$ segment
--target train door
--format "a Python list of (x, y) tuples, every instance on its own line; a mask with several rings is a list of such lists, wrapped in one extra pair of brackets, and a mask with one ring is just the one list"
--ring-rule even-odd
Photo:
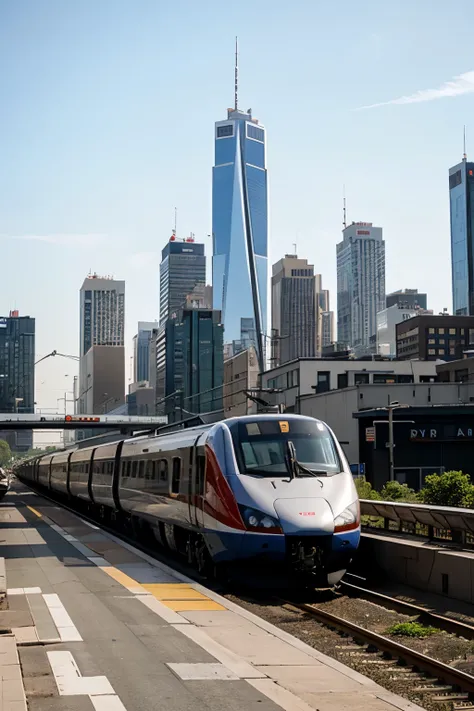
[(196, 439), (190, 453), (189, 474), (189, 494), (188, 498), (189, 510), (189, 518), (191, 525), (201, 528), (204, 524), (203, 511), (203, 500), (205, 481), (205, 453), (204, 446), (198, 444), (201, 438), (200, 434)]

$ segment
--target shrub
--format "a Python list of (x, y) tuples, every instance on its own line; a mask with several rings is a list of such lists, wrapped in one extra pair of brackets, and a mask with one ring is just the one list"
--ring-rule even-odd
[(402, 502), (417, 502), (420, 498), (413, 489), (409, 488), (407, 484), (402, 484), (397, 481), (390, 481), (385, 483), (384, 487), (382, 488), (380, 496), (383, 501)]
[(436, 628), (428, 626), (425, 626), (418, 622), (412, 621), (413, 622), (397, 623), (388, 628), (386, 633), (391, 635), (411, 637), (421, 638), (429, 636), (438, 632)]
[(380, 500), (380, 495), (373, 489), (371, 484), (365, 480), (367, 479), (363, 476), (355, 479), (355, 484), (359, 499), (374, 500)]
[(449, 471), (442, 474), (433, 474), (426, 477), (424, 487), (420, 493), (423, 503), (442, 506), (465, 507), (472, 507), (474, 503), (474, 488), (471, 483), (469, 475), (459, 471)]

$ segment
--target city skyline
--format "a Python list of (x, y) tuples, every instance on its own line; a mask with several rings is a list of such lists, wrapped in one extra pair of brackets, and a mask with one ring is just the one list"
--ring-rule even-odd
[[(1, 119), (7, 180), (1, 198), (3, 259), (14, 265), (20, 251), (28, 255), (19, 278), (14, 269), (5, 275), (3, 313), (15, 306), (38, 319), (37, 355), (41, 356), (55, 348), (62, 352), (79, 354), (77, 296), (72, 288), (91, 267), (119, 275), (127, 281), (126, 345), (130, 352), (135, 322), (156, 319), (158, 248), (171, 223), (174, 205), (178, 205), (178, 235), (192, 229), (198, 236), (210, 234), (210, 168), (213, 150), (208, 130), (231, 97), (233, 35), (240, 35), (243, 102), (252, 97), (257, 115), (264, 117), (271, 139), (271, 261), (276, 261), (297, 242), (298, 252), (317, 264), (335, 301), (335, 248), (342, 220), (342, 182), (346, 184), (349, 218), (366, 214), (383, 227), (387, 246), (387, 290), (414, 284), (427, 293), (435, 313), (452, 304), (450, 278), (438, 279), (450, 257), (446, 170), (462, 157), (462, 126), (473, 102), (472, 96), (351, 113), (355, 108), (439, 85), (469, 68), (468, 42), (460, 42), (448, 60), (439, 56), (439, 44), (450, 27), (464, 37), (474, 10), (462, 1), (449, 18), (430, 4), (430, 24), (426, 27), (426, 2), (397, 15), (393, 9), (365, 3), (366, 16), (347, 5), (344, 27), (333, 9), (306, 8), (304, 23), (300, 12), (280, 9), (272, 13), (273, 33), (261, 33), (269, 15), (253, 7), (254, 29), (226, 11), (215, 17), (219, 38), (204, 27), (198, 42), (195, 30), (197, 15), (193, 8), (183, 25), (182, 16), (173, 9), (160, 26), (166, 35), (181, 21), (176, 50), (187, 47), (170, 68), (168, 55), (156, 40), (156, 13), (150, 4), (142, 17), (98, 9), (91, 27), (92, 7), (74, 8), (52, 2), (40, 12), (31, 1), (21, 7), (6, 2), (1, 12), (1, 45), (12, 71), (0, 80), (0, 90), (9, 109)], [(53, 407), (71, 378), (72, 364), (49, 358), (37, 370), (39, 407)], [(287, 58), (275, 53), (275, 41), (288, 42), (297, 30), (302, 41)], [(317, 47), (304, 42), (312, 20), (317, 21), (323, 37)], [(52, 316), (65, 325), (60, 333), (47, 328)], [(306, 91), (310, 78), (322, 87), (321, 94)], [(164, 70), (159, 76), (160, 92), (149, 93), (148, 86), (156, 87), (157, 67)], [(328, 59), (334, 64), (330, 83), (323, 68)], [(189, 67), (189, 53), (199, 44), (195, 66)], [(138, 33), (139, 46), (126, 35), (130, 26)], [(190, 102), (193, 106), (193, 130), (188, 132)], [(77, 69), (78, 79), (73, 89), (68, 76)], [(115, 40), (104, 45), (104, 27)], [(171, 122), (164, 105), (174, 108)], [(418, 276), (420, 259), (428, 265)], [(316, 131), (303, 129), (316, 120)], [(354, 36), (359, 50), (354, 58)], [(208, 256), (211, 238), (205, 238)], [(403, 27), (403, 47), (398, 36)], [(55, 279), (43, 278), (47, 270)]]

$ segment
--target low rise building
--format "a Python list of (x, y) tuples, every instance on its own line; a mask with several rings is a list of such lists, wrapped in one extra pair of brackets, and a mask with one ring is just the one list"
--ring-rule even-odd
[(329, 358), (320, 359), (310, 358), (302, 358), (269, 370), (261, 375), (261, 385), (262, 389), (273, 389), (277, 392), (273, 395), (274, 404), (283, 404), (288, 411), (297, 409), (297, 400), (305, 395), (316, 394), (360, 385), (385, 384), (406, 384), (422, 382), (436, 382), (436, 362), (401, 361), (382, 359), (363, 359), (359, 360), (347, 358), (343, 359)]
[(403, 360), (441, 360), (448, 361), (460, 359), (464, 351), (474, 345), (474, 316), (431, 315), (427, 314), (422, 314), (396, 324), (396, 348), (397, 358)]

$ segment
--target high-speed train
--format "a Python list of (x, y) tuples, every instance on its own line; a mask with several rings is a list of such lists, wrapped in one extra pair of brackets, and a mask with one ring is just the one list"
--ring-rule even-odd
[(270, 563), (272, 568), (308, 574), (317, 587), (332, 587), (339, 582), (358, 546), (360, 537), (360, 514), (358, 498), (349, 466), (340, 445), (330, 428), (323, 422), (305, 416), (265, 414), (228, 419), (217, 423), (150, 436), (141, 436), (117, 442), (45, 455), (19, 465), (15, 472), (21, 480), (35, 484), (107, 516), (122, 518), (140, 529), (145, 527), (161, 545), (184, 554), (202, 570), (209, 564), (247, 562)]

